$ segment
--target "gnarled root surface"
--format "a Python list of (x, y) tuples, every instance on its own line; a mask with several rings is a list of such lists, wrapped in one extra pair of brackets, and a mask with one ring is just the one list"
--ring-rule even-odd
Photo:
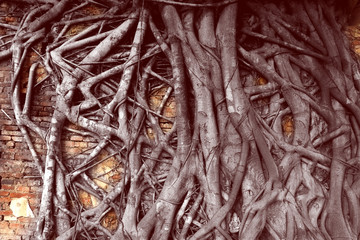
[[(5, 3), (23, 13), (17, 25), (0, 24), (8, 35), (2, 37), (0, 60), (11, 61), (13, 71), (11, 93), (15, 118), (43, 180), (43, 188), (36, 235), (38, 239), (242, 239), (358, 239), (360, 228), (359, 184), (360, 130), (360, 67), (345, 35), (346, 11), (335, 1), (209, 1), (205, 2), (161, 0), (139, 1), (26, 0)], [(50, 126), (38, 124), (32, 111), (33, 100), (50, 89), (55, 96)], [(83, 135), (97, 144), (69, 158), (65, 156), (64, 135)], [(92, 169), (110, 158), (115, 160), (121, 173), (117, 181), (111, 183), (92, 175)], [(95, 204), (89, 207), (79, 200), (80, 192), (90, 194)], [(46, 147), (46, 155), (39, 154), (33, 136), (41, 138)], [(30, 69), (25, 66), (30, 52), (37, 57)], [(39, 81), (38, 71), (45, 68), (47, 77)], [(113, 224), (103, 224), (109, 213), (113, 216)]]

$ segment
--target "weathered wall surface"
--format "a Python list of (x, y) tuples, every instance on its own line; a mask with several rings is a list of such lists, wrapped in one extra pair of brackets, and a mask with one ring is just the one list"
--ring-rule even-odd
[[(42, 188), (42, 184), (41, 179), (32, 160), (30, 152), (27, 148), (21, 133), (15, 123), (10, 99), (10, 92), (11, 84), (10, 80), (11, 68), (11, 61), (0, 63), (0, 240), (25, 239), (31, 239), (36, 225), (37, 206), (39, 205)], [(32, 110), (33, 121), (42, 126), (48, 126), (52, 111), (51, 102), (52, 96), (52, 92), (48, 91), (46, 95), (37, 96), (34, 98), (35, 104)], [(19, 17), (11, 5), (4, 3), (0, 3), (0, 21), (8, 24), (17, 25)], [(36, 137), (32, 134), (37, 152), (43, 156), (46, 152), (45, 146), (42, 139)], [(5, 36), (12, 33), (9, 29), (0, 28), (1, 44), (5, 43), (9, 40)], [(37, 57), (33, 54), (28, 56), (26, 63), (27, 67), (30, 67), (30, 63)], [(26, 76), (22, 76), (25, 85), (27, 79)]]
[[(11, 61), (0, 64), (0, 178), (1, 182), (0, 189), (0, 240), (21, 240), (32, 239), (36, 226), (36, 218), (42, 190), (42, 181), (37, 170), (30, 153), (19, 129), (16, 125), (11, 102), (10, 90), (11, 86)], [(96, 140), (76, 126), (67, 122), (66, 129), (62, 134), (63, 162), (69, 166), (75, 166), (85, 158), (96, 145)], [(34, 89), (33, 103), (30, 116), (33, 121), (40, 126), (47, 128), (50, 122), (55, 98), (53, 85), (48, 81), (41, 82), (46, 74), (40, 67), (36, 75), (36, 82), (39, 83)], [(93, 167), (88, 173), (95, 183), (106, 191), (110, 190), (113, 185), (121, 179), (121, 167), (116, 159), (112, 157)], [(153, 91), (149, 99), (150, 107), (156, 111), (169, 89), (164, 87)], [(85, 208), (93, 208), (98, 202), (95, 197), (83, 190), (79, 190), (78, 194), (80, 201)], [(41, 159), (45, 160), (46, 146), (43, 139), (30, 132), (35, 148)], [(102, 225), (112, 230), (117, 227), (117, 221), (113, 212), (109, 212), (102, 221)], [(171, 95), (163, 109), (164, 116), (171, 118), (175, 116), (175, 104)], [(26, 60), (26, 67), (30, 68), (31, 64), (38, 59), (37, 54), (32, 50)], [(160, 124), (164, 131), (171, 129), (172, 124), (160, 119)], [(22, 76), (23, 88), (21, 93), (26, 93), (27, 76)], [(99, 157), (99, 162), (110, 154), (104, 151)], [(148, 133), (151, 138), (152, 132), (149, 128)]]
[[(10, 63), (0, 65), (0, 153), (0, 176), (1, 180), (0, 191), (0, 240), (17, 240), (32, 239), (34, 231), (36, 227), (36, 218), (42, 190), (42, 181), (19, 129), (15, 123), (9, 94), (11, 85), (10, 78)], [(82, 135), (82, 130), (77, 126), (67, 123), (67, 131), (63, 132), (62, 140), (63, 156), (63, 161), (69, 165), (76, 165), (86, 157), (86, 153), (96, 146), (96, 140), (90, 136)], [(33, 103), (34, 103), (31, 111), (31, 119), (37, 124), (44, 127), (48, 126), (51, 118), (52, 110), (52, 105), (54, 101), (54, 93), (53, 89), (45, 84), (41, 84), (35, 89)], [(95, 183), (106, 191), (109, 191), (113, 185), (120, 180), (122, 171), (117, 160), (113, 157), (93, 167), (88, 173)], [(151, 108), (156, 111), (166, 93), (166, 87), (152, 92), (149, 101)], [(90, 194), (82, 190), (78, 192), (81, 203), (86, 208), (90, 208), (97, 205), (97, 200)], [(44, 161), (47, 148), (43, 140), (32, 133), (30, 133), (35, 143), (36, 150)], [(174, 117), (175, 113), (175, 104), (171, 96), (163, 110), (166, 117)], [(111, 212), (103, 219), (102, 224), (110, 229), (112, 229), (117, 226), (117, 222), (114, 218), (114, 214)], [(165, 121), (161, 121), (161, 127), (166, 131), (171, 128), (171, 123)], [(17, 210), (13, 206), (21, 203), (24, 205), (18, 207), (22, 212), (24, 216), (19, 216)], [(99, 162), (110, 154), (104, 151), (99, 157)], [(151, 129), (147, 129), (150, 137), (152, 133)], [(32, 212), (28, 213), (27, 203)], [(40, 74), (37, 78), (42, 78)]]
[[(42, 181), (25, 143), (20, 131), (15, 123), (9, 94), (11, 85), (10, 78), (11, 71), (10, 62), (0, 64), (0, 240), (9, 240), (32, 239), (36, 224), (36, 219), (42, 188)], [(81, 154), (92, 149), (96, 144), (96, 140), (91, 137), (81, 134), (81, 129), (68, 123), (68, 130), (63, 133), (62, 141), (64, 161), (81, 161), (86, 154)], [(31, 117), (34, 122), (46, 128), (49, 124), (51, 115), (53, 111), (54, 90), (51, 84), (44, 82), (35, 87), (34, 93), (33, 106), (31, 110)], [(88, 173), (94, 182), (106, 191), (111, 187), (111, 183), (117, 182), (121, 177), (121, 170), (114, 158), (110, 158), (101, 165), (97, 165)], [(360, 27), (350, 27), (348, 32), (356, 53), (360, 54)], [(9, 13), (9, 6), (0, 2), (0, 21), (16, 24), (17, 18)], [(155, 110), (162, 100), (167, 91), (166, 87), (153, 92), (148, 104)], [(82, 190), (78, 193), (81, 202), (85, 208), (90, 208), (96, 205), (96, 198)], [(46, 147), (42, 139), (30, 133), (34, 141), (36, 150), (44, 160), (46, 152)], [(117, 224), (114, 214), (110, 212), (107, 217), (103, 220), (102, 224), (110, 229), (114, 228)], [(175, 103), (170, 99), (164, 110), (164, 116), (169, 117), (174, 117), (175, 111)], [(27, 68), (39, 57), (32, 51), (27, 60)], [(44, 72), (40, 69), (37, 75), (37, 83), (41, 82), (44, 78)], [(161, 122), (164, 130), (171, 128), (171, 124), (167, 122)], [(7, 35), (6, 30), (0, 28), (0, 36)], [(26, 86), (27, 76), (22, 76), (23, 85)], [(108, 153), (104, 152), (99, 158), (106, 158)], [(152, 133), (150, 128), (148, 132), (150, 138)], [(24, 86), (23, 92), (27, 91)]]
[[(3, 63), (0, 67), (0, 129), (1, 133), (0, 138), (0, 231), (0, 239), (29, 239), (35, 227), (35, 218), (29, 214), (15, 212), (10, 208), (12, 201), (16, 201), (20, 198), (24, 198), (28, 200), (29, 206), (35, 216), (42, 188), (41, 187), (42, 184), (32, 160), (30, 153), (27, 149), (20, 132), (14, 121), (10, 99), (10, 66)], [(43, 106), (44, 104), (37, 104), (36, 108), (39, 123), (44, 124), (48, 122), (49, 116), (39, 117), (43, 114), (50, 115), (49, 106)], [(41, 139), (37, 139), (37, 148), (38, 152), (44, 154), (45, 150), (43, 145)], [(51, 96), (45, 96), (46, 100), (51, 99)], [(23, 201), (23, 205), (28, 203)], [(21, 205), (19, 202), (15, 205)]]

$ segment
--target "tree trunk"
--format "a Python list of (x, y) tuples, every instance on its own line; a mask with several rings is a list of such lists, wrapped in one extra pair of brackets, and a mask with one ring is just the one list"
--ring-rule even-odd
[[(43, 188), (36, 235), (38, 239), (333, 239), (358, 239), (360, 229), (359, 176), (360, 116), (359, 93), (360, 89), (358, 57), (354, 54), (345, 35), (346, 22), (352, 2), (343, 7), (338, 1), (233, 1), (174, 1), (170, 0), (128, 1), (45, 1), (28, 0), (8, 3), (26, 11), (9, 43), (1, 46), (0, 61), (12, 61), (12, 99), (15, 116), (43, 180)], [(30, 109), (34, 98), (42, 93), (46, 83), (56, 94), (50, 126), (46, 128), (33, 120)], [(66, 161), (64, 155), (67, 149), (62, 143), (67, 134), (90, 136), (97, 144), (73, 157), (73, 164)], [(122, 170), (121, 178), (112, 184), (92, 175), (92, 171), (109, 159), (114, 159)], [(43, 45), (39, 60), (30, 67), (25, 96), (21, 91), (25, 60), (36, 44)], [(39, 156), (29, 132), (41, 136), (47, 148), (46, 156)], [(87, 208), (79, 197), (79, 191), (85, 191), (95, 201)], [(36, 70), (45, 66), (48, 78), (35, 84), (37, 80)], [(104, 224), (112, 213), (116, 216), (113, 225)], [(4, 23), (0, 26), (14, 32), (15, 27)], [(70, 123), (82, 130), (72, 130), (65, 127)], [(117, 170), (114, 166), (104, 177)]]

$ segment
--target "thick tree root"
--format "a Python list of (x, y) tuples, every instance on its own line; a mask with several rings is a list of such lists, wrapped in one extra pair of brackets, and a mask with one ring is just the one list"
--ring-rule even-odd
[[(149, 1), (85, 1), (22, 0), (24, 8), (16, 2), (5, 1), (26, 11), (18, 26), (0, 23), (7, 35), (1, 36), (0, 60), (5, 61), (10, 58), (12, 62), (11, 97), (16, 121), (43, 180), (43, 187), (36, 234), (38, 239), (210, 239), (358, 239), (360, 231), (359, 180), (360, 131), (359, 78), (360, 66), (343, 32), (346, 15), (345, 10), (333, 1), (269, 1), (252, 2), (222, 1), (208, 2), (155, 0)], [(50, 126), (39, 124), (32, 112), (33, 104), (50, 86), (55, 95)], [(62, 144), (67, 134), (80, 134), (96, 143), (70, 159), (65, 158), (66, 144)], [(121, 173), (115, 182), (91, 174), (94, 168), (110, 160), (116, 161), (117, 167), (104, 173), (102, 177), (119, 168)], [(46, 145), (46, 155), (42, 156), (37, 150), (34, 136)], [(91, 196), (91, 207), (78, 199), (81, 191)], [(47, 77), (40, 81), (36, 72), (46, 68)], [(38, 54), (38, 59), (27, 67), (29, 54)], [(105, 225), (112, 213), (114, 225)], [(67, 128), (70, 123), (78, 130)]]

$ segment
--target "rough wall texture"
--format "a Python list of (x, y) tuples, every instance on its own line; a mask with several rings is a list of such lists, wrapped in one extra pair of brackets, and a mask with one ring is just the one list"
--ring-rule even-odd
[[(0, 139), (0, 177), (1, 181), (0, 190), (0, 240), (31, 239), (36, 226), (36, 218), (42, 190), (42, 181), (37, 171), (20, 131), (15, 123), (9, 95), (11, 85), (10, 78), (10, 65), (2, 64), (0, 67), (0, 128), (1, 132)], [(90, 136), (84, 135), (79, 127), (71, 124), (67, 124), (67, 131), (63, 133), (62, 139), (63, 157), (63, 162), (79, 164), (73, 161), (81, 161), (86, 155), (96, 144), (96, 140)], [(47, 127), (50, 121), (53, 109), (52, 105), (54, 98), (54, 90), (44, 84), (35, 89), (31, 116), (33, 121), (43, 127)], [(100, 164), (94, 166), (89, 172), (90, 177), (102, 188), (107, 192), (121, 177), (121, 168), (114, 158), (109, 158)], [(23, 197), (27, 199), (30, 207), (35, 217), (29, 216), (15, 216), (19, 214), (11, 208), (11, 203)], [(162, 101), (167, 90), (166, 88), (161, 88), (152, 92), (149, 100), (152, 109), (156, 111)], [(97, 202), (96, 198), (84, 191), (80, 190), (78, 194), (81, 202), (85, 208), (90, 208), (96, 206)], [(41, 138), (36, 138), (34, 134), (30, 133), (35, 140), (35, 144), (36, 150), (43, 160), (45, 158), (46, 150), (46, 146)], [(171, 96), (163, 110), (166, 117), (174, 117), (175, 113), (175, 104)], [(117, 222), (112, 211), (102, 221), (103, 226), (108, 227), (110, 230), (117, 226)], [(165, 132), (171, 128), (170, 122), (162, 121), (161, 125)], [(104, 152), (99, 156), (99, 160), (107, 158), (108, 152)], [(150, 137), (152, 132), (150, 128), (148, 131)], [(37, 78), (42, 78), (40, 74)]]
[[(11, 85), (10, 79), (11, 69), (10, 62), (0, 64), (0, 163), (0, 240), (32, 239), (36, 224), (36, 218), (42, 190), (42, 180), (38, 173), (20, 131), (15, 123), (9, 94)], [(77, 126), (68, 123), (62, 137), (63, 161), (70, 165), (75, 165), (85, 157), (96, 144), (96, 140), (84, 132)], [(54, 90), (51, 85), (41, 82), (34, 90), (33, 104), (30, 115), (32, 120), (40, 126), (48, 127), (53, 110)], [(107, 160), (93, 167), (89, 172), (90, 176), (98, 186), (107, 191), (121, 178), (121, 168), (114, 158), (108, 158)], [(159, 88), (151, 93), (149, 104), (155, 112), (166, 95), (168, 88)], [(97, 205), (97, 199), (81, 189), (78, 193), (80, 201), (86, 209)], [(35, 147), (42, 160), (45, 160), (46, 147), (42, 139), (31, 133), (30, 134), (35, 143)], [(103, 218), (102, 225), (112, 230), (118, 226), (114, 213), (110, 212)], [(171, 96), (164, 107), (163, 114), (167, 117), (175, 117), (175, 104)], [(170, 129), (172, 124), (162, 119), (161, 126), (165, 131)], [(33, 52), (28, 55), (28, 68), (37, 56)], [(25, 213), (27, 202), (35, 217)], [(37, 75), (37, 83), (43, 79), (43, 73), (40, 69)], [(24, 89), (21, 91), (26, 92), (27, 75), (22, 77)], [(108, 153), (103, 151), (98, 160), (107, 158)], [(148, 132), (151, 138), (152, 131), (148, 128)], [(26, 205), (20, 207), (20, 202)], [(28, 201), (21, 201), (24, 197)], [(16, 205), (18, 210), (13, 210)]]
[[(36, 217), (38, 203), (39, 205), (42, 187), (42, 183), (40, 178), (32, 161), (30, 153), (27, 149), (20, 132), (14, 121), (10, 99), (10, 66), (3, 63), (0, 67), (0, 128), (1, 132), (0, 139), (0, 177), (1, 181), (0, 190), (0, 240), (15, 239), (31, 239), (32, 233), (35, 228), (35, 218), (29, 217), (16, 217), (10, 207), (11, 201), (23, 197), (27, 198), (30, 206)], [(52, 95), (48, 96), (42, 96), (43, 99), (38, 99), (36, 105), (33, 110), (37, 115), (37, 121), (43, 125), (48, 123), (51, 112), (51, 107), (47, 106)], [(41, 139), (37, 139), (37, 143), (36, 147), (38, 152), (44, 154), (45, 150)], [(39, 100), (45, 100), (40, 102)]]
[[(10, 62), (0, 64), (0, 187), (0, 240), (25, 239), (32, 239), (36, 224), (36, 219), (42, 188), (42, 181), (31, 158), (31, 155), (25, 144), (20, 132), (14, 121), (13, 112), (11, 105), (9, 93), (11, 84), (10, 79)], [(82, 135), (81, 129), (76, 126), (68, 124), (68, 130), (63, 133), (62, 141), (64, 161), (81, 161), (87, 151), (91, 149), (95, 146), (95, 139), (86, 135)], [(54, 89), (49, 85), (42, 83), (35, 90), (31, 115), (34, 122), (44, 127), (48, 127), (53, 109), (52, 104), (54, 96)], [(89, 173), (96, 183), (106, 191), (111, 187), (111, 183), (114, 183), (121, 178), (121, 170), (116, 162), (114, 158), (109, 158), (101, 165), (97, 165)], [(166, 93), (167, 88), (162, 88), (153, 92), (148, 101), (155, 111)], [(355, 51), (360, 54), (360, 27), (349, 28), (349, 35), (353, 44)], [(79, 191), (79, 198), (85, 208), (91, 208), (97, 204), (96, 199), (92, 196), (84, 191)], [(32, 135), (34, 139), (36, 150), (44, 160), (46, 152), (46, 148), (43, 140)], [(101, 224), (111, 229), (117, 226), (115, 216), (111, 211)], [(166, 117), (173, 117), (175, 113), (175, 104), (171, 98), (163, 111)], [(9, 16), (5, 14), (4, 21), (16, 23), (17, 19), (16, 16)], [(28, 58), (28, 68), (38, 56), (32, 52)], [(171, 123), (167, 122), (162, 122), (162, 126), (165, 130), (171, 128)], [(0, 12), (8, 11), (7, 6), (0, 4)], [(37, 81), (39, 82), (44, 78), (40, 69)], [(23, 85), (26, 86), (26, 76), (22, 76)], [(108, 153), (104, 152), (100, 158), (106, 158)], [(3, 31), (0, 27), (0, 35), (7, 34)], [(28, 212), (27, 202), (33, 215)], [(151, 135), (151, 129), (147, 132)], [(21, 201), (25, 198), (28, 201)], [(26, 207), (22, 209), (22, 204)], [(23, 91), (27, 91), (24, 87)]]
[[(11, 61), (0, 63), (0, 240), (21, 239), (31, 239), (36, 225), (37, 206), (39, 205), (42, 188), (42, 182), (31, 157), (30, 151), (27, 148), (21, 133), (15, 123), (10, 99), (10, 87)], [(31, 113), (35, 122), (41, 126), (48, 126), (52, 112), (51, 101), (53, 97), (53, 93), (50, 88), (43, 85), (41, 90), (47, 93), (44, 95), (35, 94), (40, 91), (40, 87), (35, 90), (34, 99), (34, 106)], [(10, 4), (0, 3), (0, 21), (10, 24), (17, 25), (20, 17)], [(36, 137), (32, 134), (37, 152), (41, 155), (46, 154), (46, 149), (42, 139)], [(32, 51), (26, 59), (26, 67), (30, 67), (31, 63), (39, 57)], [(0, 34), (2, 43), (7, 41), (5, 36), (9, 34), (8, 30), (0, 28)], [(44, 77), (41, 69), (38, 73), (38, 82)], [(24, 85), (26, 84), (27, 76), (21, 76)], [(24, 87), (23, 91), (27, 91)]]

